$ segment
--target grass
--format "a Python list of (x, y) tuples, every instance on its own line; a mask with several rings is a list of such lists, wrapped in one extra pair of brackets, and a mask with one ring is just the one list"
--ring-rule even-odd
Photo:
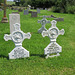
[(7, 4), (10, 5), (15, 4), (15, 2), (9, 1), (7, 1)]
[[(20, 12), (20, 18), (21, 30), (26, 33), (29, 32), (31, 32), (32, 36), (31, 39), (25, 39), (23, 42), (23, 47), (27, 49), (30, 53), (30, 57), (28, 58), (17, 59), (13, 60), (9, 60), (8, 57), (8, 53), (10, 53), (15, 46), (13, 42), (11, 40), (6, 42), (3, 38), (5, 33), (10, 33), (10, 28), (9, 30), (10, 26), (9, 23), (0, 23), (0, 75), (75, 75), (75, 14), (70, 14), (54, 13), (49, 11), (43, 10), (42, 9), (40, 15), (39, 13), (37, 18), (31, 18), (31, 14), (27, 15), (23, 15), (23, 12)], [(63, 29), (65, 30), (65, 34), (63, 35), (58, 36), (57, 41), (57, 42), (61, 47), (62, 45), (62, 52), (59, 54), (62, 54), (58, 57), (51, 58), (45, 59), (44, 52), (44, 48), (50, 43), (50, 39), (48, 37), (44, 37), (43, 39), (42, 35), (37, 33), (38, 30), (41, 26), (41, 24), (37, 23), (37, 21), (43, 19), (40, 17), (38, 17), (43, 15), (53, 15), (57, 17), (62, 17), (64, 18), (64, 22), (59, 22), (58, 21), (57, 26), (60, 30)], [(12, 12), (14, 12), (14, 10), (11, 10), (7, 9), (7, 16), (9, 20), (9, 14)], [(0, 12), (0, 21), (1, 21), (3, 16), (3, 12), (4, 11)], [(47, 30), (51, 25), (52, 24), (47, 24), (46, 26)], [(46, 19), (52, 21), (52, 18), (48, 18)]]

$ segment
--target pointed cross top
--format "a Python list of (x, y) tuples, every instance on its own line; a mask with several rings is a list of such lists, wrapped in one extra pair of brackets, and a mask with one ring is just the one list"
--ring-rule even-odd
[(56, 25), (57, 21), (53, 20), (51, 21), (52, 27), (56, 27)]

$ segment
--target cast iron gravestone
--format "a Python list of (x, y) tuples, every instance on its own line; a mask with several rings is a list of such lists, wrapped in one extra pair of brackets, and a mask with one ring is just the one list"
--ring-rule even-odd
[(31, 35), (29, 32), (27, 34), (20, 30), (20, 24), (16, 23), (15, 25), (14, 23), (15, 31), (13, 31), (10, 35), (6, 34), (4, 36), (5, 41), (11, 40), (15, 43), (15, 47), (9, 54), (9, 59), (13, 59), (20, 58), (29, 57), (29, 51), (27, 51), (24, 47), (23, 49), (22, 44), (23, 40), (27, 38), (30, 39)]
[[(51, 28), (48, 29), (50, 30), (44, 31), (43, 30), (42, 35), (43, 37), (48, 36), (50, 39), (50, 43), (44, 50), (44, 54), (47, 55), (46, 58), (50, 57), (59, 56), (60, 54), (58, 53), (62, 52), (62, 47), (58, 44), (56, 43), (56, 39), (58, 36), (59, 35), (64, 35), (64, 29), (60, 30), (56, 27), (56, 23), (57, 23), (54, 19), (52, 22), (51, 20), (51, 25), (52, 23)], [(56, 53), (56, 55), (50, 55), (53, 54)]]
[(28, 15), (28, 10), (24, 10), (24, 15)]
[(46, 32), (47, 28), (46, 30), (45, 25), (48, 23), (50, 23), (50, 21), (48, 21), (45, 17), (44, 15), (42, 20), (38, 20), (38, 23), (41, 23), (42, 27), (38, 30), (38, 33), (42, 33), (43, 30), (45, 30)]
[(19, 14), (11, 13), (13, 14), (9, 14), (9, 18), (10, 26), (10, 32), (11, 34), (14, 30), (14, 28), (13, 24), (18, 23), (20, 24), (20, 15)]

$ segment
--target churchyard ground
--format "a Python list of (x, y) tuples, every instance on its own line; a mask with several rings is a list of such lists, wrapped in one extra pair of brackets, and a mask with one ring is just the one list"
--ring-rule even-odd
[[(10, 53), (13, 49), (15, 46), (13, 42), (11, 40), (6, 42), (3, 38), (5, 33), (10, 34), (10, 27), (9, 23), (0, 23), (0, 75), (75, 75), (75, 14), (67, 14), (59, 13), (55, 13), (45, 10), (41, 10), (41, 12), (39, 15), (38, 13), (38, 17), (32, 18), (30, 13), (27, 15), (23, 15), (23, 12), (20, 12), (20, 18), (21, 30), (25, 33), (30, 32), (32, 36), (31, 37), (30, 39), (25, 39), (23, 42), (23, 47), (29, 51), (30, 53), (30, 57), (28, 58), (17, 59), (11, 60), (8, 59), (8, 53)], [(41, 24), (37, 23), (37, 21), (42, 19), (42, 17), (39, 17), (44, 15), (53, 15), (57, 17), (61, 17), (65, 19), (63, 20), (65, 21), (57, 22), (57, 26), (60, 30), (63, 29), (65, 30), (65, 34), (63, 36), (61, 35), (57, 38), (57, 42), (61, 47), (62, 45), (62, 53), (61, 51), (60, 56), (52, 58), (45, 59), (44, 52), (44, 48), (50, 43), (50, 39), (47, 37), (43, 38), (42, 35), (37, 33), (39, 28), (41, 27)], [(7, 16), (9, 20), (9, 14), (12, 12), (14, 12), (14, 10), (7, 9)], [(3, 11), (1, 11), (0, 14), (0, 22), (2, 19), (3, 15)], [(51, 25), (52, 24), (46, 24), (46, 27), (48, 30)], [(54, 19), (52, 18), (46, 18), (46, 19), (51, 21)], [(16, 9), (15, 11), (17, 11)]]

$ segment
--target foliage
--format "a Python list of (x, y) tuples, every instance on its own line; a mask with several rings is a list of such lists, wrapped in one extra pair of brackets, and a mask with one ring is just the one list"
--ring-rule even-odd
[[(55, 4), (52, 8), (52, 11), (56, 12), (69, 13), (74, 13), (75, 11), (75, 0), (56, 0)], [(73, 9), (73, 10), (72, 11), (72, 9)]]
[(4, 3), (4, 0), (0, 0), (0, 4), (1, 6), (2, 4), (1, 3)]
[(34, 6), (36, 9), (37, 7), (46, 8), (51, 7), (54, 3), (50, 0), (31, 0), (32, 4), (31, 2), (31, 6)]
[(31, 0), (26, 0), (22, 3), (24, 4), (20, 4), (23, 6), (28, 7), (26, 6), (31, 5)]
[(75, 6), (74, 5), (70, 6), (72, 5), (67, 5), (66, 10), (67, 13), (70, 13), (75, 14)]
[(0, 0), (0, 3), (3, 3), (4, 1), (5, 0)]
[[(56, 12), (67, 13), (74, 13), (75, 11), (75, 0), (20, 0), (20, 2), (16, 2), (16, 5), (20, 6), (18, 5), (24, 6), (28, 7), (26, 6), (31, 5), (33, 7), (34, 6), (36, 8), (52, 8), (52, 11)], [(73, 9), (73, 10), (72, 11), (72, 9)]]

